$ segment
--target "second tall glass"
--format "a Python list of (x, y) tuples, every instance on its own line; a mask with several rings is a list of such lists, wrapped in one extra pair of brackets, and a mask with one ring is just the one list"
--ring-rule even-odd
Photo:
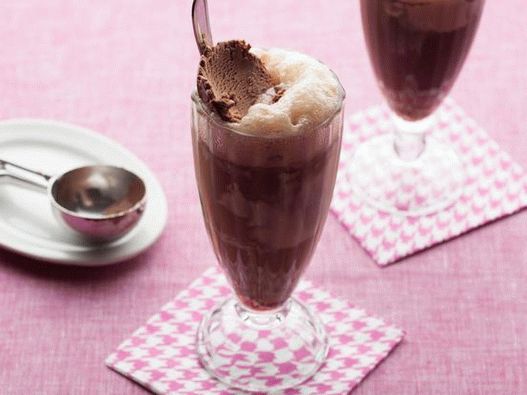
[(353, 161), (354, 189), (367, 202), (381, 210), (411, 216), (425, 215), (447, 208), (461, 192), (464, 171), (461, 161), (457, 154), (449, 145), (427, 136), (434, 126), (433, 114), (453, 86), (469, 51), (478, 27), (485, 0), (361, 0), (361, 8), (363, 27), (371, 61), (380, 87), (392, 111), (394, 134), (374, 138), (358, 147)]

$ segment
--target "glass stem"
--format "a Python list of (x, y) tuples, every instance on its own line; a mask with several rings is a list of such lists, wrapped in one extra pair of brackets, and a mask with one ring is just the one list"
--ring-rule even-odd
[(421, 155), (425, 149), (426, 145), (426, 138), (428, 133), (431, 129), (433, 122), (433, 115), (418, 121), (409, 121), (402, 118), (395, 114), (392, 114), (392, 118), (395, 129), (394, 138), (394, 148), (398, 156), (401, 160), (409, 162), (417, 160)]
[(268, 311), (258, 311), (248, 308), (238, 301), (235, 307), (237, 313), (240, 319), (247, 325), (256, 329), (269, 329), (280, 325), (286, 318), (289, 312), (291, 304), (290, 298), (284, 305), (276, 309)]

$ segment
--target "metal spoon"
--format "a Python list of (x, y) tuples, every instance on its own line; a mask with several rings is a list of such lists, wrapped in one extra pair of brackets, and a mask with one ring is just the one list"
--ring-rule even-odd
[(207, 0), (194, 0), (192, 7), (192, 17), (194, 33), (197, 45), (201, 55), (207, 47), (213, 47), (213, 42), (212, 35), (210, 25)]
[(146, 186), (142, 179), (132, 172), (119, 167), (99, 165), (80, 167), (54, 177), (28, 169), (4, 160), (0, 159), (0, 179), (4, 176), (41, 190), (46, 190), (54, 213), (60, 222), (91, 240), (99, 242), (114, 240), (124, 235), (134, 227), (142, 215), (146, 204)]

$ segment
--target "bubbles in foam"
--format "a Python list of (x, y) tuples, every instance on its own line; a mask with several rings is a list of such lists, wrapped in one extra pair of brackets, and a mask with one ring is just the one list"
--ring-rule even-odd
[(269, 72), (280, 81), (285, 90), (284, 95), (275, 103), (270, 103), (264, 95), (260, 102), (253, 105), (239, 123), (232, 124), (232, 127), (244, 133), (264, 135), (265, 134), (283, 134), (298, 133), (319, 125), (332, 116), (341, 106), (344, 95), (343, 89), (333, 72), (325, 65), (311, 57), (300, 53), (281, 49), (274, 49), (264, 50), (253, 48), (253, 53), (261, 59)]

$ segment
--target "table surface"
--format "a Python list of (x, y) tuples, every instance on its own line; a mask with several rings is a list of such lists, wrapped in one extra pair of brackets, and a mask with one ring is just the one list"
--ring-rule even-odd
[[(166, 190), (170, 210), (167, 231), (153, 248), (130, 262), (96, 269), (54, 266), (0, 250), (0, 383), (3, 394), (140, 394), (145, 390), (104, 367), (104, 358), (129, 334), (215, 261), (202, 222), (191, 158), (189, 95), (194, 85), (198, 58), (190, 24), (190, 0), (95, 0), (80, 2), (61, 0), (0, 2), (0, 118), (31, 117), (59, 119), (92, 128), (122, 143), (152, 167)], [(333, 217), (329, 218), (317, 252), (306, 276), (329, 290), (401, 326), (408, 332), (404, 343), (355, 390), (356, 394), (527, 394), (527, 280), (526, 212), (484, 227), (385, 269), (379, 269)], [(357, 1), (291, 0), (209, 1), (215, 39), (244, 38), (255, 45), (288, 47), (311, 54), (329, 64), (339, 75), (347, 91), (347, 112), (354, 112), (381, 101), (365, 51)], [(522, 165), (527, 167), (527, 134), (524, 120), (527, 101), (527, 45), (526, 4), (524, 0), (507, 0), (507, 7), (498, 1), (488, 1), (477, 40), (452, 95)]]

